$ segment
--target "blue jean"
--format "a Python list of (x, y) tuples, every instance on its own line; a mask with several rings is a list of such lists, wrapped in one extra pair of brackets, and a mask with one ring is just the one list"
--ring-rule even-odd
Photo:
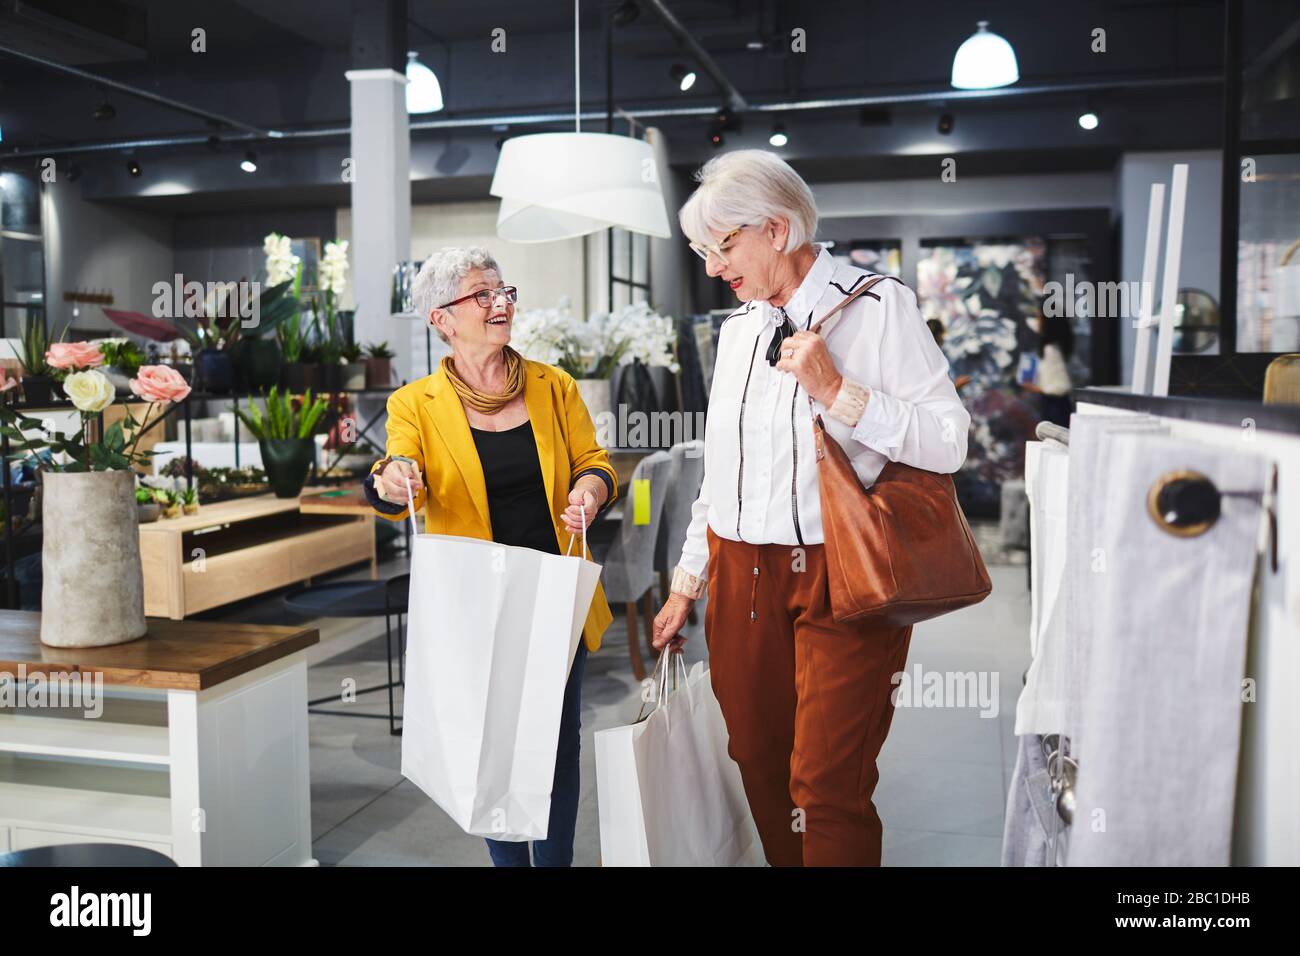
[[(571, 867), (580, 787), (581, 686), (588, 652), (584, 641), (580, 641), (564, 694), (547, 834), (547, 839), (532, 841), (532, 864), (541, 867)], [(529, 842), (513, 842), (485, 839), (494, 867), (530, 867)]]

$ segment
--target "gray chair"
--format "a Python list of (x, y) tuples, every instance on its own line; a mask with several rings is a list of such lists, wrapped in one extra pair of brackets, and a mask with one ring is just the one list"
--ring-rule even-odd
[[(622, 517), (610, 548), (602, 560), (603, 568), (602, 579), (607, 599), (613, 605), (624, 604), (626, 612), (629, 650), (635, 678), (639, 681), (645, 678), (646, 672), (640, 650), (637, 631), (637, 613), (639, 608), (644, 617), (648, 644), (653, 635), (653, 614), (647, 597), (655, 582), (654, 557), (662, 520), (664, 503), (671, 478), (673, 463), (669, 452), (651, 453), (637, 464), (623, 498)], [(649, 480), (649, 522), (638, 525), (635, 520), (636, 481)]]
[(675, 444), (669, 451), (673, 467), (663, 508), (660, 536), (656, 545), (655, 568), (659, 576), (661, 600), (666, 600), (669, 590), (671, 573), (679, 562), (686, 533), (690, 523), (692, 505), (698, 496), (704, 476), (704, 443), (699, 440)]

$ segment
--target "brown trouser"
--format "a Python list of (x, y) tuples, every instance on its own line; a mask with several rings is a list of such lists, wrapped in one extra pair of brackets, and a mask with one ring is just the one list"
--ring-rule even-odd
[(823, 546), (754, 545), (719, 538), (710, 531), (706, 634), (712, 683), (729, 731), (729, 753), (738, 764), (769, 865), (880, 865), (882, 826), (871, 799), (878, 779), (876, 760), (892, 721), (892, 675), (904, 671), (912, 627), (888, 628), (857, 624), (836, 625), (831, 616)]

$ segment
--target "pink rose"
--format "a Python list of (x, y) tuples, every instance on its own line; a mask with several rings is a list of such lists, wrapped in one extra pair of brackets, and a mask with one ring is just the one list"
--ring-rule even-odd
[(62, 370), (86, 369), (104, 364), (104, 357), (98, 346), (88, 342), (59, 342), (51, 345), (45, 356), (47, 363), (54, 368)]
[(156, 365), (140, 367), (137, 378), (130, 379), (129, 385), (132, 392), (139, 397), (151, 402), (178, 402), (190, 395), (191, 387), (177, 370), (169, 366)]

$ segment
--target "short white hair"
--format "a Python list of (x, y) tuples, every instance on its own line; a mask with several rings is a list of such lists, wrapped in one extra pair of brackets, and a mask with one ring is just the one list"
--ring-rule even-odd
[(743, 225), (756, 225), (778, 218), (787, 220), (790, 231), (785, 252), (791, 252), (811, 242), (816, 234), (818, 215), (814, 198), (806, 182), (781, 158), (765, 149), (746, 149), (722, 154), (708, 161), (694, 176), (700, 185), (679, 211), (679, 222), (684, 234), (694, 242), (710, 244), (717, 240), (715, 234), (724, 234)]
[(428, 257), (422, 265), (412, 285), (412, 297), (414, 306), (423, 320), (427, 322), (431, 311), (457, 298), (461, 283), (470, 272), (476, 269), (501, 271), (497, 262), (484, 247), (443, 247)]

